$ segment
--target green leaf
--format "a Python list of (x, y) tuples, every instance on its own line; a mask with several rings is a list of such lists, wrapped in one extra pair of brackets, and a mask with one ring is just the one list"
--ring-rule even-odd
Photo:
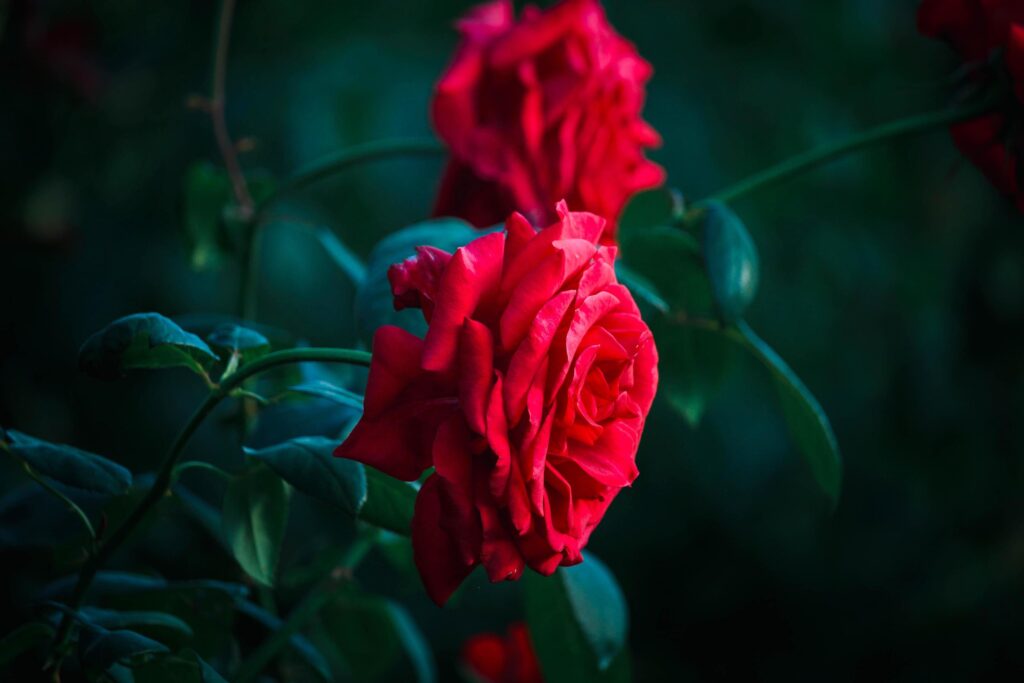
[(377, 328), (386, 324), (397, 325), (421, 337), (425, 332), (426, 326), (419, 311), (394, 311), (391, 288), (386, 275), (391, 265), (401, 262), (414, 255), (417, 246), (427, 245), (450, 252), (485, 234), (463, 221), (451, 218), (443, 218), (414, 225), (400, 230), (387, 236), (377, 244), (368, 257), (365, 277), (356, 293), (355, 312), (357, 330), (361, 338), (369, 345)]
[(317, 227), (315, 231), (316, 236), (328, 255), (356, 287), (363, 283), (366, 277), (366, 267), (358, 256), (341, 241), (332, 231), (325, 227)]
[(608, 569), (591, 554), (587, 553), (582, 563), (572, 567), (561, 567), (551, 578), (528, 573), (526, 579), (526, 613), (532, 639), (546, 680), (606, 680), (629, 681), (628, 667), (617, 663), (625, 648), (628, 626), (628, 613), (624, 596)]
[(388, 476), (371, 467), (365, 467), (367, 490), (366, 500), (359, 513), (360, 518), (369, 524), (407, 536), (411, 535), (411, 523), (418, 489), (411, 484)]
[(367, 499), (367, 482), (363, 466), (355, 461), (334, 457), (333, 452), (338, 443), (334, 440), (322, 437), (299, 437), (283, 443), (259, 450), (244, 449), (247, 455), (266, 464), (278, 475), (298, 490), (326, 503), (333, 505), (352, 515), (357, 515)]
[(812, 471), (813, 475), (834, 506), (838, 503), (841, 489), (842, 469), (838, 445), (829, 420), (818, 402), (803, 383), (777, 353), (755, 334), (745, 322), (739, 322), (736, 327), (744, 345), (770, 372), (789, 431)]
[(123, 611), (104, 609), (93, 607), (83, 607), (78, 611), (82, 618), (96, 625), (113, 630), (127, 629), (158, 633), (167, 633), (188, 639), (193, 636), (192, 628), (185, 622), (176, 616), (166, 613), (157, 611), (129, 610)]
[(217, 360), (209, 346), (198, 337), (185, 331), (171, 320), (157, 313), (143, 313), (124, 317), (112, 323), (88, 339), (79, 352), (79, 366), (82, 371), (100, 379), (115, 379), (123, 376), (126, 370), (162, 368), (184, 366), (203, 376), (206, 366)]
[(620, 239), (648, 230), (654, 226), (670, 225), (673, 220), (674, 204), (671, 193), (662, 188), (635, 193), (624, 207), (618, 221), (618, 235)]
[(425, 638), (406, 611), (398, 604), (383, 598), (367, 596), (339, 595), (322, 611), (321, 619), (329, 636), (328, 642), (344, 662), (355, 680), (408, 680), (403, 669), (411, 670), (415, 680), (421, 683), (432, 683), (437, 680), (436, 664)]
[(583, 562), (575, 566), (561, 568), (561, 579), (575, 619), (591, 649), (597, 658), (599, 669), (606, 669), (625, 644), (628, 628), (628, 612), (624, 595), (607, 567), (589, 553)]
[(52, 638), (54, 633), (53, 627), (49, 624), (34, 621), (23, 624), (9, 633), (0, 640), (0, 670), (2, 670), (19, 656), (36, 645)]
[(407, 611), (396, 602), (388, 600), (386, 606), (397, 636), (407, 657), (411, 663), (416, 675), (416, 680), (422, 683), (431, 683), (437, 679), (435, 662), (429, 646), (424, 636)]
[(103, 671), (118, 663), (132, 664), (149, 656), (170, 651), (165, 645), (129, 630), (108, 630), (102, 627), (93, 625), (83, 625), (79, 637), (79, 655), (83, 666)]
[(183, 212), (184, 216), (184, 234), (192, 266), (199, 271), (219, 267), (230, 247), (223, 221), (225, 211), (232, 201), (232, 191), (230, 179), (223, 169), (203, 160), (192, 164), (186, 172), (184, 182)]
[(288, 391), (329, 400), (339, 404), (363, 412), (363, 397), (358, 394), (323, 380), (315, 380), (290, 387)]
[(257, 331), (231, 323), (224, 323), (215, 328), (207, 337), (208, 344), (223, 357), (227, 358), (238, 352), (245, 360), (250, 362), (270, 352), (271, 346), (267, 338)]
[(662, 301), (674, 311), (682, 311), (693, 315), (714, 313), (714, 305), (710, 283), (704, 269), (699, 243), (693, 236), (678, 228), (667, 226), (657, 226), (623, 235), (621, 244), (622, 265), (644, 279), (645, 286), (654, 290)]
[[(290, 637), (288, 642), (296, 652), (322, 677), (328, 681), (333, 680), (328, 662), (314, 645), (304, 636), (299, 633)], [(272, 632), (279, 630), (283, 624), (282, 620), (252, 602), (241, 600), (236, 603), (236, 609), (241, 613), (247, 616), (263, 626), (268, 630)]]
[(756, 294), (759, 278), (759, 257), (751, 236), (738, 216), (722, 203), (716, 201), (709, 203), (702, 208), (702, 251), (706, 269), (719, 316), (725, 323), (731, 323), (741, 318)]
[(196, 591), (196, 592), (209, 591), (233, 598), (241, 598), (246, 597), (249, 593), (249, 589), (244, 585), (238, 583), (209, 579), (197, 579), (193, 580), (184, 580), (168, 582), (167, 588), (171, 590)]
[(708, 404), (718, 392), (735, 363), (738, 355), (735, 347), (717, 335), (694, 327), (686, 322), (692, 318), (710, 319), (718, 316), (712, 285), (706, 272), (700, 244), (692, 235), (677, 227), (660, 226), (626, 231), (622, 236), (623, 263), (616, 265), (619, 272), (634, 272), (644, 279), (641, 288), (627, 278), (622, 280), (640, 300), (652, 303), (644, 288), (651, 289), (658, 298), (654, 308), (671, 307), (668, 314), (653, 313), (647, 316), (659, 353), (660, 395), (693, 427), (699, 423)]
[(112, 496), (125, 494), (131, 486), (132, 478), (130, 471), (120, 465), (98, 455), (66, 445), (46, 442), (10, 429), (6, 449), (16, 457), (29, 465), (33, 470), (53, 481), (73, 489), (99, 494)]
[(187, 651), (187, 654), (193, 657), (199, 665), (201, 677), (200, 678), (200, 683), (227, 683), (227, 681), (210, 665), (197, 654), (193, 652)]
[[(247, 587), (241, 584), (208, 579), (176, 581), (168, 581), (160, 577), (120, 571), (103, 570), (98, 572), (92, 582), (87, 596), (94, 598), (173, 590), (214, 591), (235, 598), (246, 597), (249, 591)], [(38, 596), (38, 600), (59, 600), (69, 598), (78, 579), (77, 573), (53, 581), (41, 590)]]
[(256, 581), (267, 586), (273, 586), (276, 568), (287, 520), (290, 489), (271, 469), (261, 465), (249, 469), (231, 480), (224, 497), (223, 518), (225, 536), (236, 559), (245, 571)]
[(226, 683), (225, 679), (196, 653), (190, 650), (184, 650), (177, 654), (155, 657), (150, 661), (136, 667), (130, 671), (134, 683)]
[(653, 315), (648, 318), (660, 355), (659, 370), (660, 380), (658, 392), (692, 427), (696, 427), (701, 420), (708, 404), (718, 392), (738, 361), (738, 349), (718, 332), (687, 326), (664, 316)]

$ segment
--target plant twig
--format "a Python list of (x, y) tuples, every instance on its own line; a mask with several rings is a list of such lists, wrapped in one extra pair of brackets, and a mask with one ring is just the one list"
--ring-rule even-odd
[(225, 116), (226, 71), (232, 24), (236, 0), (222, 0), (214, 58), (211, 99), (209, 108), (218, 147), (228, 173), (239, 210), (241, 220), (246, 223), (254, 216), (254, 203), (238, 159), (236, 147), (228, 132)]

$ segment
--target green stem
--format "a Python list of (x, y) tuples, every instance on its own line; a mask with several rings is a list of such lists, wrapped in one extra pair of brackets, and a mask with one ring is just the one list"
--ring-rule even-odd
[(312, 162), (299, 170), (283, 183), (272, 196), (261, 202), (261, 210), (283, 196), (300, 190), (325, 178), (360, 164), (401, 156), (432, 156), (445, 154), (446, 148), (440, 143), (431, 139), (396, 139), (369, 142), (357, 145)]
[(694, 204), (695, 209), (711, 201), (730, 202), (748, 194), (783, 182), (795, 176), (858, 150), (901, 137), (942, 127), (981, 115), (995, 108), (1002, 99), (1001, 97), (987, 97), (979, 101), (959, 107), (921, 114), (879, 125), (845, 139), (823, 145), (788, 159), (753, 175)]
[(259, 271), (261, 236), (260, 224), (255, 221), (248, 221), (243, 226), (243, 232), (239, 256), (239, 271), (238, 314), (242, 320), (255, 320), (257, 305), (257, 288), (259, 280)]
[(248, 683), (256, 678), (267, 666), (287, 645), (290, 639), (297, 633), (303, 630), (337, 593), (337, 584), (339, 579), (350, 575), (372, 548), (376, 540), (376, 532), (360, 534), (349, 548), (337, 566), (332, 567), (326, 578), (315, 585), (296, 607), (290, 612), (285, 622), (244, 661), (232, 679), (232, 683)]
[(31, 468), (27, 462), (22, 461), (22, 466), (26, 474), (50, 494), (65, 504), (68, 509), (78, 517), (86, 530), (93, 544), (97, 542), (97, 536), (94, 528), (88, 517), (82, 509), (73, 501), (57, 489), (47, 482)]
[[(167, 494), (177, 462), (188, 442), (202, 423), (224, 398), (251, 377), (281, 365), (307, 361), (341, 363), (368, 366), (372, 357), (368, 352), (347, 349), (312, 348), (282, 350), (272, 353), (244, 366), (223, 380), (200, 405), (176, 438), (164, 459), (153, 485), (129, 516), (86, 562), (80, 571), (78, 581), (68, 603), (69, 608), (78, 609), (96, 574), (118, 547), (127, 539), (158, 501)], [(70, 633), (71, 622), (65, 617), (59, 626), (55, 639), (58, 649), (63, 648)]]

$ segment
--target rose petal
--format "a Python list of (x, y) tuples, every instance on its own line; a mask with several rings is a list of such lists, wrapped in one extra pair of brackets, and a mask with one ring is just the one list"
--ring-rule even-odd
[(480, 435), (487, 434), (486, 418), (488, 401), (494, 376), (494, 340), (490, 331), (484, 324), (472, 319), (467, 319), (460, 332), (459, 355), (459, 395), (460, 405), (470, 428)]
[(424, 343), (421, 365), (425, 370), (443, 371), (451, 367), (456, 354), (459, 331), (465, 319), (472, 316), (476, 308), (484, 298), (490, 295), (498, 282), (501, 270), (504, 235), (500, 233), (493, 233), (480, 238), (457, 250), (441, 278), (437, 304)]
[(417, 479), (431, 463), (430, 446), (439, 425), (458, 408), (457, 400), (440, 379), (419, 369), (418, 357), (422, 348), (422, 341), (405, 331), (393, 326), (383, 326), (375, 333), (372, 358), (364, 404), (364, 414), (350, 435), (335, 451), (334, 455), (359, 461), (374, 467), (391, 476), (408, 481)]
[(519, 580), (525, 565), (523, 557), (503, 524), (497, 511), (493, 506), (486, 504), (477, 504), (483, 531), (480, 559), (486, 570), (490, 581), (495, 582), (507, 580)]
[(454, 591), (471, 572), (475, 564), (468, 565), (460, 559), (457, 545), (443, 527), (442, 502), (440, 492), (440, 477), (433, 475), (426, 480), (417, 496), (412, 527), (412, 543), (415, 563), (428, 594), (436, 604), (442, 607)]
[(421, 308), (426, 322), (430, 322), (441, 274), (451, 258), (451, 253), (429, 246), (416, 247), (417, 254), (398, 264), (394, 264), (388, 269), (387, 276), (393, 292), (395, 311), (407, 308)]

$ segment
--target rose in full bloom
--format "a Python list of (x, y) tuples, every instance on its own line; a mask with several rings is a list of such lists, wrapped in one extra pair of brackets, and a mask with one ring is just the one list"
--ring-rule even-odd
[(486, 683), (544, 683), (537, 658), (533, 649), (526, 625), (522, 623), (515, 623), (509, 626), (505, 636), (491, 633), (478, 634), (467, 640), (462, 649), (461, 658), (462, 664), (473, 679)]
[(918, 9), (918, 27), (923, 34), (947, 41), (967, 64), (966, 80), (973, 88), (986, 88), (997, 80), (1008, 79), (1013, 85), (1014, 94), (1008, 96), (1004, 104), (987, 114), (953, 125), (951, 130), (954, 141), (963, 154), (982, 170), (993, 185), (1016, 201), (1018, 208), (1024, 212), (1024, 187), (1021, 183), (1021, 162), (1024, 157), (1024, 3), (1019, 0), (925, 0)]
[(434, 470), (419, 489), (412, 525), (414, 559), (429, 595), (441, 605), (477, 564), (483, 564), (491, 581), (518, 579), (526, 565), (545, 575), (582, 560), (581, 551), (617, 493), (636, 478), (635, 454), (657, 384), (657, 353), (653, 338), (628, 290), (617, 282), (614, 269), (615, 248), (599, 244), (605, 221), (594, 214), (569, 212), (564, 202), (558, 205), (559, 221), (538, 233), (520, 213), (511, 214), (503, 232), (488, 233), (451, 254), (428, 246), (388, 271), (396, 308), (419, 307), (429, 327), (423, 340), (393, 325), (376, 331), (362, 419), (335, 454), (363, 462), (399, 479), (413, 481), (433, 466)]
[(644, 149), (661, 143), (658, 135), (641, 117), (646, 83), (653, 69), (610, 25), (598, 0), (565, 0), (543, 11), (529, 5), (516, 22), (511, 0), (497, 0), (471, 10), (457, 25), (463, 38), (452, 63), (437, 85), (431, 111), (436, 131), (449, 147), (451, 154), (434, 213), (459, 217), (482, 228), (498, 224), (512, 211), (520, 211), (536, 224), (548, 224), (556, 218), (552, 209), (564, 197), (573, 208), (598, 214), (609, 221), (604, 241), (613, 244), (616, 219), (632, 194), (662, 184), (664, 170), (644, 157)]

